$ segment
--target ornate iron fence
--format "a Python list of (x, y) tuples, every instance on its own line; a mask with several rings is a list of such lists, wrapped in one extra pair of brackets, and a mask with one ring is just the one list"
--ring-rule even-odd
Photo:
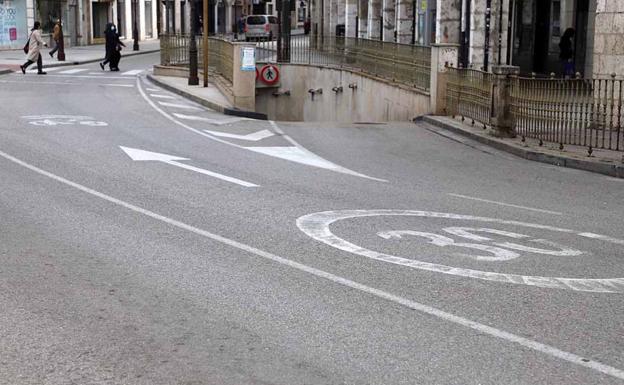
[[(183, 66), (185, 67), (189, 65), (189, 55), (190, 35), (186, 34), (160, 34), (161, 58), (161, 65), (170, 66)], [(208, 40), (208, 48), (209, 56), (208, 58), (209, 70), (219, 74), (229, 81), (233, 82), (233, 53), (234, 45), (227, 40), (211, 37)], [(198, 66), (201, 70), (203, 66), (203, 54), (202, 35), (196, 36), (198, 53)]]
[[(430, 85), (431, 61), (431, 48), (427, 46), (412, 45), (357, 38), (351, 38), (336, 36), (304, 35), (293, 35), (288, 46), (283, 55), (282, 61), (291, 63), (333, 67), (361, 72), (402, 84), (425, 91), (429, 91)], [(276, 41), (262, 41), (257, 44), (256, 53), (256, 59), (260, 62), (278, 62), (278, 49)]]
[(511, 94), (511, 111), (513, 116), (515, 133), (524, 137), (538, 139), (542, 141), (604, 149), (624, 151), (624, 133), (621, 126), (624, 122), (623, 99), (623, 80), (617, 80), (614, 75), (611, 79), (555, 79), (517, 78), (512, 81)]
[(493, 81), (491, 73), (470, 69), (460, 69), (451, 67), (447, 67), (447, 105), (446, 103), (447, 114), (454, 116), (461, 116), (462, 120), (469, 119), (474, 123), (479, 122), (485, 127), (491, 124), (492, 110), (492, 105)]

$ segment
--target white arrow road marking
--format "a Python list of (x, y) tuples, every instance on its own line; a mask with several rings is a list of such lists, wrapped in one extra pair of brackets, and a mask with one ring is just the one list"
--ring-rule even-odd
[(163, 102), (159, 101), (158, 103), (163, 106), (168, 107), (178, 108), (183, 109), (196, 110), (200, 110), (202, 109), (194, 106), (193, 106), (182, 104), (171, 103), (167, 102)]
[(170, 165), (196, 172), (245, 187), (258, 187), (258, 185), (235, 178), (203, 169), (177, 162), (180, 161), (189, 160), (190, 159), (170, 155), (126, 147), (120, 146), (120, 147), (133, 161), (158, 161)]
[(181, 230), (187, 231), (229, 246), (256, 256), (337, 284), (399, 305), (475, 331), (479, 333), (491, 336), (568, 362), (619, 379), (624, 379), (624, 370), (590, 359), (586, 356), (582, 356), (518, 335), (450, 313), (428, 305), (424, 304), (363, 284), (348, 279), (277, 255), (196, 227), (131, 204), (36, 167), (1, 151), (0, 157), (53, 180), (115, 205), (164, 223)]
[(266, 138), (270, 137), (275, 135), (270, 131), (265, 129), (260, 131), (253, 133), (245, 135), (240, 135), (222, 132), (216, 131), (204, 130), (204, 132), (217, 136), (222, 137), (235, 139), (249, 141), (259, 141)]
[[(192, 127), (174, 118), (175, 117), (183, 119), (188, 117), (181, 117), (179, 113), (171, 115), (160, 108), (150, 99), (146, 95), (141, 84), (141, 80), (138, 77), (136, 83), (139, 91), (144, 100), (158, 112), (171, 121), (187, 130), (221, 143), (238, 148), (257, 152), (287, 160), (293, 161), (307, 165), (312, 165), (333, 171), (377, 181), (382, 182), (387, 182), (386, 180), (368, 176), (337, 165), (322, 158), (309, 151), (298, 144), (291, 138), (283, 133), (275, 123), (271, 121), (268, 122), (274, 127), (276, 132), (281, 135), (295, 147), (300, 154), (305, 153), (304, 157), (287, 156), (283, 150), (278, 151), (274, 150), (262, 150), (262, 148), (247, 147), (236, 144), (199, 130)], [(309, 162), (313, 158), (319, 160), (319, 162)], [(196, 117), (190, 118), (190, 120), (203, 120)], [(305, 157), (308, 161), (300, 161)], [(283, 156), (277, 156), (278, 152)], [(318, 166), (322, 164), (325, 166)], [(294, 160), (295, 158), (300, 160)], [(163, 104), (163, 102), (158, 103)]]
[(215, 119), (207, 118), (199, 116), (187, 115), (177, 113), (173, 113), (174, 116), (180, 119), (195, 121), (207, 122), (207, 123), (218, 126), (242, 121), (251, 120), (247, 118), (235, 118)]

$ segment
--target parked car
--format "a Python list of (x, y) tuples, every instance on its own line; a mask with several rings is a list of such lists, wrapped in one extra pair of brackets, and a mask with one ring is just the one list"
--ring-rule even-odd
[(278, 36), (278, 21), (277, 17), (270, 15), (248, 15), (245, 20), (245, 35), (247, 42), (253, 39), (264, 40), (272, 40)]

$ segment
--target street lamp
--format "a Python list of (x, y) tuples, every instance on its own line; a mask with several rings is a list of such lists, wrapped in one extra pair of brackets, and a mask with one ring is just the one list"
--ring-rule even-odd
[(64, 45), (64, 39), (62, 21), (62, 15), (63, 11), (62, 7), (62, 3), (63, 2), (59, 1), (59, 16), (58, 20), (59, 26), (59, 38), (58, 42), (55, 43), (58, 44), (57, 60), (60, 61), (65, 61), (66, 57), (65, 58)]
[(138, 11), (137, 7), (138, 3), (139, 0), (134, 0), (133, 3), (134, 14), (133, 17), (133, 37), (134, 41), (133, 46), (133, 51), (139, 51), (139, 41), (138, 43), (139, 38), (138, 23), (137, 24)]
[(199, 85), (198, 70), (198, 53), (197, 48), (196, 35), (197, 7), (196, 0), (190, 0), (191, 10), (191, 29), (189, 49), (189, 72), (188, 85)]

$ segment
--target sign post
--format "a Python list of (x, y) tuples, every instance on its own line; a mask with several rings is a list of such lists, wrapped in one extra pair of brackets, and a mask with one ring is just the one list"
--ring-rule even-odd
[(203, 28), (203, 86), (208, 88), (208, 4), (208, 0), (203, 0), (203, 20), (202, 24)]

